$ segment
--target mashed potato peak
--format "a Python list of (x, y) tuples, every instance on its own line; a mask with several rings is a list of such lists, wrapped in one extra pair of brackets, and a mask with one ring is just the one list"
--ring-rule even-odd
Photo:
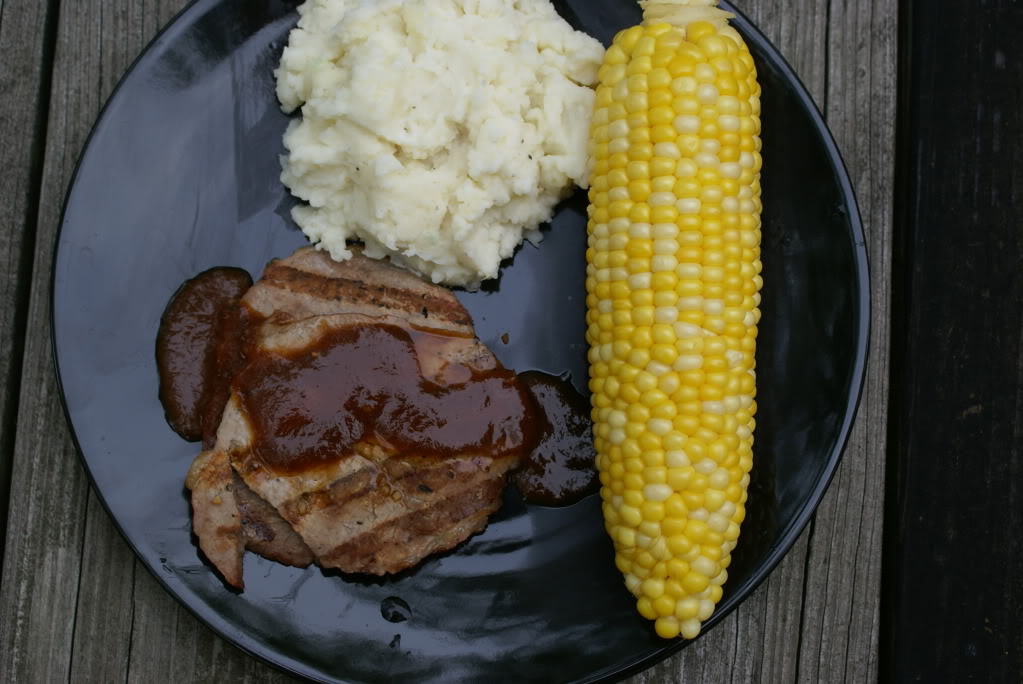
[(595, 79), (604, 52), (599, 42), (571, 28), (546, 0), (306, 0), (276, 73), (278, 96), (286, 112), (301, 108), (302, 117), (292, 122), (285, 134), (282, 181), (308, 205), (296, 207), (292, 214), (307, 236), (339, 261), (350, 256), (347, 240), (362, 240), (370, 257), (386, 256), (442, 283), (475, 287), (481, 279), (497, 277), (501, 259), (509, 257), (524, 238), (539, 240), (538, 225), (550, 219), (554, 206), (574, 184), (586, 186), (587, 145)]

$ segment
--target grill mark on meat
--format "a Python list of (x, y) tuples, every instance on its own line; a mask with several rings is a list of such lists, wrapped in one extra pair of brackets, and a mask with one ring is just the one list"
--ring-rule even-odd
[(357, 302), (362, 306), (376, 307), (393, 315), (396, 310), (411, 311), (411, 306), (417, 306), (416, 312), (423, 318), (433, 317), (459, 326), (470, 327), (472, 323), (461, 306), (447, 297), (424, 295), (420, 301), (410, 302), (407, 294), (401, 290), (387, 286), (370, 284), (362, 280), (341, 277), (327, 278), (281, 264), (275, 264), (263, 277), (267, 285), (305, 294), (318, 299)]
[[(432, 327), (473, 335), (471, 318), (451, 291), (424, 281), (414, 274), (385, 262), (365, 257), (358, 247), (352, 248), (353, 258), (341, 263), (332, 261), (327, 254), (310, 247), (299, 250), (288, 258), (271, 262), (265, 270), (263, 277), (242, 299), (252, 311), (266, 317), (285, 312), (290, 320), (299, 320), (308, 316), (339, 313), (362, 313), (368, 315), (394, 315)], [(372, 290), (387, 297), (371, 295)]]
[[(464, 489), (455, 497), (437, 500), (433, 505), (407, 512), (402, 516), (363, 532), (340, 544), (328, 552), (320, 555), (319, 560), (324, 566), (345, 568), (349, 572), (380, 574), (399, 571), (415, 565), (425, 556), (455, 547), (473, 533), (485, 527), (488, 516), (498, 510), (501, 504), (500, 496), (504, 482), (497, 480), (487, 480), (479, 491)], [(445, 523), (479, 520), (478, 529), (475, 524), (469, 536), (444, 535)], [(389, 540), (389, 544), (380, 544), (381, 538)], [(402, 553), (409, 554), (402, 560)]]
[[(484, 527), (488, 515), (498, 508), (507, 472), (518, 464), (514, 457), (430, 460), (409, 462), (401, 455), (394, 455), (382, 464), (384, 473), (369, 463), (361, 470), (364, 487), (348, 496), (339, 496), (331, 487), (304, 498), (300, 505), (282, 505), (281, 512), (297, 529), (315, 539), (311, 544), (322, 565), (350, 572), (382, 574), (411, 567), (428, 554), (452, 548), (478, 529), (476, 524), (462, 524), (483, 510), (481, 521)], [(377, 561), (367, 561), (365, 548), (374, 539), (379, 552)], [(366, 519), (372, 522), (366, 530), (358, 528)], [(462, 473), (457, 479), (450, 477), (454, 468)], [(428, 496), (421, 490), (424, 485), (432, 491)], [(356, 548), (363, 549), (357, 555), (350, 551)], [(349, 521), (339, 525), (332, 521)]]
[[(332, 507), (332, 512), (341, 517), (355, 514), (367, 504), (366, 498), (378, 495), (391, 498), (395, 503), (409, 498), (419, 500), (425, 492), (443, 497), (448, 492), (468, 483), (465, 479), (452, 485), (450, 476), (453, 459), (424, 459), (414, 466), (408, 463), (404, 455), (394, 454), (381, 464), (367, 463), (362, 469), (346, 475), (324, 488), (306, 493), (282, 505), (281, 513), (294, 524), (300, 524), (303, 518), (320, 509)], [(469, 461), (475, 468), (465, 473), (466, 477), (486, 476), (493, 465), (480, 459)], [(433, 488), (424, 482), (434, 482)], [(502, 460), (512, 462), (511, 457)]]

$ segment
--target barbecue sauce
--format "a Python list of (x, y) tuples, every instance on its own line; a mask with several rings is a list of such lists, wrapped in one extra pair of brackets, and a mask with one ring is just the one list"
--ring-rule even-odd
[(527, 502), (546, 506), (565, 506), (599, 490), (600, 485), (595, 464), (595, 454), (591, 433), (590, 402), (577, 391), (566, 379), (530, 370), (519, 375), (521, 382), (527, 386), (539, 410), (539, 431), (538, 442), (519, 471), (513, 475), (513, 482)]
[(204, 395), (201, 410), (203, 449), (209, 449), (214, 446), (218, 429), (226, 405), (230, 397), (232, 380), (244, 365), (255, 342), (254, 335), (264, 318), (244, 305), (239, 304), (222, 310), (214, 340), (213, 363), (208, 365), (205, 371), (207, 389)]
[(171, 428), (186, 440), (196, 441), (203, 437), (205, 419), (204, 412), (216, 366), (218, 331), (225, 316), (238, 308), (238, 300), (252, 284), (251, 276), (242, 269), (221, 267), (208, 270), (185, 282), (171, 299), (161, 319), (157, 340), (156, 353), (160, 383), (159, 396)]
[(278, 474), (290, 474), (334, 462), (353, 453), (357, 442), (366, 441), (412, 456), (448, 457), (470, 452), (495, 456), (527, 453), (535, 442), (536, 410), (514, 372), (499, 366), (488, 371), (452, 362), (441, 373), (440, 382), (431, 381), (422, 374), (418, 357), (431, 358), (431, 348), (450, 342), (450, 337), (439, 331), (429, 332), (383, 324), (341, 327), (324, 332), (318, 341), (293, 352), (256, 350), (232, 382), (255, 435), (252, 454), (263, 466)]

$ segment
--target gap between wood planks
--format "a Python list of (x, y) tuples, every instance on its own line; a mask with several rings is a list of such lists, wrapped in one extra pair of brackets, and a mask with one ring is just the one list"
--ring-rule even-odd
[[(0, 321), (0, 423), (0, 530), (6, 531), (13, 464), (17, 418), (32, 272), (32, 263), (37, 225), (57, 28), (57, 0), (39, 1), (33, 9), (42, 14), (41, 31), (24, 30), (23, 22), (33, 24), (29, 11), (15, 0), (0, 0), (0, 54), (6, 55), (0, 70), (0, 82), (14, 84), (6, 93), (1, 108), (8, 125), (0, 132), (0, 168), (4, 169), (5, 179), (0, 184), (0, 230), (0, 256), (7, 264), (0, 286), (0, 300), (3, 304)], [(0, 567), (6, 546), (4, 536), (0, 536)], [(34, 78), (19, 78), (19, 73), (33, 73)]]

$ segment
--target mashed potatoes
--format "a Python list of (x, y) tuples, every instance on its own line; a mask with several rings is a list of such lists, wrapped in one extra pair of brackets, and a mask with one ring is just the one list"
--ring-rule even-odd
[(600, 43), (564, 23), (548, 0), (309, 0), (299, 8), (301, 19), (291, 34), (276, 75), (278, 96), (286, 112), (301, 108), (302, 117), (292, 122), (285, 135), (282, 179), (295, 195), (309, 203), (295, 208), (292, 215), (310, 239), (340, 261), (350, 256), (346, 241), (362, 240), (370, 257), (386, 256), (442, 283), (475, 287), (481, 279), (497, 277), (501, 259), (509, 257), (524, 238), (539, 240), (538, 225), (550, 218), (554, 206), (574, 184), (584, 185), (587, 173), (587, 142), (596, 75), (604, 51)]

